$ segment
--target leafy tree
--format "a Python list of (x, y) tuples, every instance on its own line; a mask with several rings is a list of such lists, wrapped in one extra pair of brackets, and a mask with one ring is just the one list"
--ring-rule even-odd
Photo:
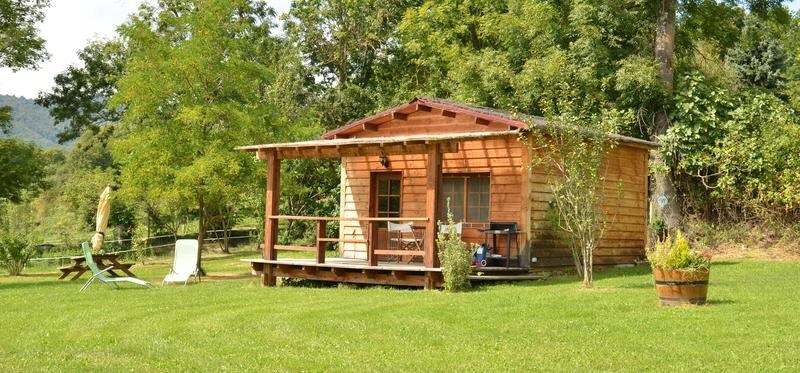
[(46, 187), (45, 178), (45, 172), (46, 160), (41, 150), (34, 146), (16, 139), (0, 139), (0, 165), (4, 165), (0, 169), (0, 199), (6, 199), (12, 202), (20, 202), (23, 197), (23, 193), (27, 191), (35, 193)]
[(419, 3), (419, 0), (301, 0), (294, 1), (285, 19), (284, 27), (288, 38), (307, 63), (311, 74), (321, 78), (321, 97), (317, 103), (323, 126), (330, 129), (360, 118), (376, 109), (378, 105), (382, 104), (376, 83), (377, 68), (391, 56), (392, 38), (395, 26), (408, 8)]
[(787, 65), (787, 55), (780, 41), (764, 36), (764, 31), (759, 29), (766, 26), (748, 17), (742, 35), (741, 46), (731, 49), (726, 56), (727, 61), (738, 75), (739, 79), (747, 84), (771, 89), (785, 86), (784, 75)]
[[(47, 57), (44, 45), (44, 40), (38, 35), (37, 24), (43, 20), (44, 16), (43, 9), (49, 5), (49, 0), (0, 0), (0, 67), (8, 67), (14, 71), (27, 68), (36, 68), (38, 63)], [(0, 109), (0, 130), (7, 132), (10, 126), (11, 116), (10, 108), (3, 105)]]
[(55, 84), (52, 92), (39, 94), (36, 103), (49, 109), (50, 114), (57, 123), (67, 123), (58, 135), (59, 144), (79, 137), (81, 132), (87, 129), (95, 131), (103, 124), (118, 121), (124, 108), (118, 106), (110, 108), (107, 101), (116, 91), (116, 82), (125, 67), (126, 59), (126, 52), (124, 44), (119, 40), (114, 39), (106, 41), (96, 41), (91, 43), (77, 54), (82, 63), (80, 66), (72, 65), (54, 78)]
[(609, 218), (604, 210), (607, 189), (621, 180), (608, 180), (605, 165), (606, 156), (616, 147), (617, 143), (611, 135), (616, 133), (616, 128), (627, 120), (624, 113), (618, 112), (605, 117), (596, 116), (587, 118), (562, 115), (551, 120), (555, 125), (540, 130), (532, 131), (526, 139), (526, 145), (537, 155), (531, 167), (540, 167), (548, 172), (548, 185), (553, 195), (549, 217), (557, 234), (565, 240), (571, 252), (577, 273), (583, 277), (583, 288), (593, 288), (593, 265), (594, 253), (605, 233)]
[[(165, 201), (194, 209), (198, 217), (198, 238), (202, 244), (211, 213), (231, 204), (264, 173), (257, 171), (255, 159), (233, 149), (238, 145), (307, 136), (317, 129), (293, 116), (294, 111), (280, 106), (285, 103), (273, 89), (277, 73), (273, 66), (282, 59), (279, 40), (269, 34), (273, 12), (261, 1), (188, 0), (164, 3), (156, 7), (146, 5), (120, 30), (128, 45), (128, 59), (124, 73), (117, 82), (117, 92), (109, 103), (113, 106), (122, 105), (127, 107), (120, 121), (123, 136), (113, 144), (114, 154), (122, 166), (121, 181), (130, 200), (147, 201)], [(292, 118), (300, 120), (290, 125)]]
[(35, 68), (39, 62), (46, 58), (47, 54), (44, 47), (44, 40), (38, 35), (37, 24), (44, 19), (43, 9), (49, 5), (49, 0), (1, 0), (0, 5), (0, 33), (3, 37), (0, 41), (0, 67), (8, 67), (14, 70), (29, 68)]

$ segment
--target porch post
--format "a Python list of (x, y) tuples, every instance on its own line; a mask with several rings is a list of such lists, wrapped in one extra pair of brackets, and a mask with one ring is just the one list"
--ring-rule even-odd
[(442, 152), (439, 144), (429, 146), (427, 154), (427, 164), (426, 171), (427, 175), (426, 190), (426, 216), (427, 218), (424, 241), (424, 266), (430, 268), (437, 267), (438, 263), (435, 243), (437, 230), (437, 221), (438, 199), (441, 186), (442, 160)]
[[(280, 187), (280, 160), (276, 151), (271, 149), (266, 152), (267, 170), (266, 190), (265, 203), (265, 220), (264, 241), (263, 258), (269, 260), (275, 260), (277, 257), (275, 247), (277, 241), (278, 225), (278, 220), (271, 217), (278, 214)], [(268, 286), (275, 286), (275, 277), (273, 274), (273, 266), (269, 264), (265, 266), (265, 272), (262, 276), (262, 284)]]

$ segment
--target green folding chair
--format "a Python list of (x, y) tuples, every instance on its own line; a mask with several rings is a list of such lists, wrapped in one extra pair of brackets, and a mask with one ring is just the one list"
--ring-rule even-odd
[(84, 255), (86, 264), (92, 272), (92, 275), (79, 291), (80, 292), (84, 291), (92, 283), (96, 280), (106, 284), (113, 289), (119, 289), (117, 283), (122, 282), (132, 283), (140, 286), (152, 288), (154, 287), (152, 284), (140, 279), (132, 277), (111, 277), (106, 275), (105, 273), (113, 268), (113, 266), (100, 270), (94, 261), (91, 251), (91, 245), (87, 242), (82, 243), (82, 248)]

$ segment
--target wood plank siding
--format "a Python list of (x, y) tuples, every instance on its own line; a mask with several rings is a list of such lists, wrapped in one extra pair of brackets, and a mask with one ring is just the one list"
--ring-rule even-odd
[[(490, 174), (490, 202), (489, 221), (518, 221), (524, 233), (520, 239), (521, 246), (531, 243), (530, 255), (538, 260), (532, 267), (556, 267), (572, 265), (569, 249), (555, 238), (546, 218), (548, 203), (552, 196), (547, 181), (548, 174), (540, 166), (529, 170), (527, 157), (537, 157), (535, 152), (530, 153), (523, 143), (514, 138), (459, 142), (457, 151), (443, 154), (442, 170), (444, 178), (451, 174)], [(608, 157), (606, 164), (606, 208), (611, 222), (596, 254), (596, 264), (601, 265), (631, 263), (642, 256), (645, 243), (647, 215), (647, 149), (621, 144)], [(387, 172), (398, 172), (402, 175), (400, 217), (426, 217), (426, 155), (422, 154), (388, 155), (388, 167), (382, 166), (379, 155), (342, 157), (340, 215), (345, 218), (369, 217), (372, 173)], [(508, 131), (509, 125), (490, 121), (477, 121), (476, 117), (460, 113), (445, 113), (440, 109), (433, 108), (429, 111), (414, 111), (374, 125), (365, 125), (362, 130), (347, 134), (351, 138), (384, 137), (428, 134), (493, 131)], [(340, 239), (363, 241), (369, 237), (367, 222), (340, 221)], [(340, 255), (345, 258), (367, 259), (366, 243), (345, 242), (340, 245)], [(483, 237), (479, 230), (488, 227), (485, 223), (466, 223), (462, 236), (467, 242), (482, 243)], [(498, 245), (502, 254), (506, 250), (504, 242)], [(387, 244), (378, 242), (376, 249), (382, 249)], [(444, 217), (434, 216), (439, 221)]]
[[(604, 237), (600, 242), (594, 258), (595, 264), (600, 266), (630, 263), (643, 258), (646, 239), (648, 200), (647, 168), (648, 151), (642, 148), (620, 145), (607, 156), (605, 167), (605, 194), (604, 208), (608, 223)], [(530, 201), (531, 252), (538, 260), (533, 267), (561, 267), (573, 265), (571, 254), (566, 244), (555, 237), (546, 217), (546, 212), (553, 195), (547, 182), (548, 174), (543, 167), (533, 167), (529, 181)]]

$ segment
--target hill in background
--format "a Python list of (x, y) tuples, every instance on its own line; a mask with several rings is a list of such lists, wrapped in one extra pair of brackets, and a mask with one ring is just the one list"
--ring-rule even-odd
[(0, 137), (12, 137), (21, 139), (35, 144), (41, 147), (46, 148), (55, 146), (62, 147), (58, 144), (57, 135), (60, 127), (54, 126), (54, 122), (47, 109), (36, 104), (33, 99), (0, 94), (0, 106), (10, 106), (12, 111), (12, 121), (13, 127), (8, 135), (0, 134)]

